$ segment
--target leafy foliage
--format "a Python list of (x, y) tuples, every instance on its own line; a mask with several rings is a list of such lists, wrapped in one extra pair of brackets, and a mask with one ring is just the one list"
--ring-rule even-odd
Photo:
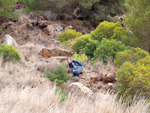
[(71, 13), (73, 9), (77, 7), (77, 6), (81, 8), (87, 9), (91, 9), (93, 4), (98, 2), (101, 0), (69, 0), (71, 1), (65, 0), (23, 0), (23, 1), (27, 6), (29, 9), (34, 10), (45, 10), (43, 11), (49, 10), (55, 13)]
[(57, 87), (56, 90), (56, 94), (60, 96), (60, 102), (62, 102), (68, 99), (67, 90), (63, 90), (59, 87)]
[(76, 40), (77, 41), (73, 42), (72, 47), (73, 51), (79, 53), (84, 53), (89, 56), (92, 57), (93, 57), (93, 53), (95, 50), (98, 44), (98, 41), (94, 40), (93, 41), (90, 34), (87, 34), (76, 38)]
[(121, 26), (120, 22), (115, 23), (111, 22), (103, 21), (105, 22), (100, 23), (96, 29), (91, 33), (93, 39), (99, 40), (100, 41), (104, 38), (110, 38), (113, 34), (115, 28), (120, 27), (121, 27)]
[(71, 78), (71, 76), (69, 76), (67, 72), (67, 68), (63, 65), (60, 65), (58, 68), (51, 73), (52, 72), (47, 72), (45, 73), (45, 77), (48, 77), (52, 82), (56, 82), (58, 84), (56, 85), (61, 85), (62, 84)]
[(77, 37), (81, 36), (83, 34), (79, 32), (76, 32), (76, 30), (68, 29), (66, 30), (59, 35), (58, 38), (59, 41), (64, 42), (70, 39), (71, 41), (71, 39), (75, 39)]
[(79, 54), (75, 53), (72, 58), (73, 59), (77, 60), (83, 63), (87, 61), (88, 61), (88, 57), (84, 54)]
[[(42, 12), (46, 17), (53, 18), (53, 17), (59, 19), (74, 18), (72, 19), (88, 20), (91, 24), (96, 26), (101, 20), (105, 20), (107, 17), (107, 20), (111, 20), (106, 16), (110, 15), (111, 19), (114, 15), (117, 15), (117, 13), (121, 13), (122, 11), (115, 6), (118, 5), (119, 5), (122, 10), (122, 2), (119, 1), (125, 1), (123, 0), (108, 0), (110, 1), (102, 0), (65, 0), (23, 0), (24, 3), (27, 7), (27, 11), (30, 12), (35, 11), (33, 12), (38, 12), (37, 14), (39, 14), (39, 12)], [(50, 12), (46, 14), (45, 12)], [(107, 8), (108, 7), (110, 8)]]
[(0, 15), (1, 19), (3, 17), (9, 18), (13, 18), (18, 16), (18, 14), (14, 13), (13, 13), (12, 9), (14, 9), (16, 5), (16, 2), (19, 0), (0, 0)]
[(119, 41), (122, 41), (124, 44), (132, 46), (138, 46), (138, 43), (139, 39), (132, 33), (128, 31), (123, 27), (121, 26), (120, 22), (115, 22), (117, 23), (111, 22), (103, 21), (105, 22), (101, 22), (95, 30), (91, 33), (92, 37), (92, 39), (99, 40), (101, 42), (102, 39), (104, 38), (111, 39), (115, 39)]
[(149, 56), (149, 53), (139, 48), (132, 48), (128, 50), (127, 50), (117, 53), (116, 57), (114, 61), (115, 65), (121, 66), (125, 61), (130, 61), (131, 63), (135, 63), (139, 60), (146, 57), (147, 56)]
[(21, 56), (19, 52), (19, 51), (16, 50), (12, 45), (8, 45), (2, 44), (0, 47), (0, 54), (3, 55), (4, 60), (9, 61), (13, 61), (13, 62), (21, 60)]
[(119, 52), (130, 48), (131, 47), (127, 46), (120, 41), (115, 41), (117, 40), (111, 39), (112, 40), (106, 39), (104, 38), (101, 42), (101, 43), (96, 49), (94, 53), (94, 59), (97, 59), (102, 60), (106, 63), (108, 58), (111, 58), (113, 60), (115, 58), (117, 53)]
[(148, 38), (150, 37), (150, 26), (149, 28), (150, 24), (149, 20), (150, 18), (150, 1), (148, 0), (142, 0), (144, 1), (138, 0), (126, 0), (126, 7), (128, 10), (127, 14), (126, 12), (125, 20), (127, 27), (129, 27), (131, 31), (138, 35), (139, 36), (143, 37)]
[(132, 63), (128, 61), (124, 63), (121, 67), (117, 72), (117, 79), (120, 83), (117, 87), (117, 91), (119, 92), (118, 95), (118, 97), (124, 97), (124, 101), (125, 100), (129, 99), (132, 103), (132, 101), (135, 96), (138, 97), (138, 95), (141, 95), (147, 97), (145, 98), (150, 98), (150, 81), (149, 83), (150, 79), (150, 56), (148, 56), (145, 58), (140, 60), (135, 64)]

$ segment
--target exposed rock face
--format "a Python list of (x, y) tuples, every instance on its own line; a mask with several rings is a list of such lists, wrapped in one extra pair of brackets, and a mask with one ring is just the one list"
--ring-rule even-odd
[(116, 77), (115, 73), (110, 73), (106, 74), (103, 74), (103, 81), (107, 83), (111, 83), (116, 81)]
[(14, 45), (12, 46), (17, 47), (18, 46), (15, 40), (14, 41), (14, 37), (13, 39), (8, 33), (7, 35), (6, 33), (5, 38), (3, 42), (4, 44), (9, 45)]
[(89, 88), (78, 82), (77, 82), (70, 84), (69, 87), (70, 92), (76, 94), (80, 96), (85, 96), (86, 95), (91, 97), (93, 94), (92, 90), (89, 89)]
[(47, 49), (45, 48), (41, 50), (39, 54), (40, 55), (45, 58), (49, 58), (53, 56), (65, 56), (70, 57), (74, 54), (71, 52), (66, 50), (62, 50), (57, 48), (53, 49)]

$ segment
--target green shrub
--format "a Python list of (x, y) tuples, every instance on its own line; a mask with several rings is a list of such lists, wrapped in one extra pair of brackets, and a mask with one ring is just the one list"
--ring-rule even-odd
[(84, 53), (89, 56), (92, 57), (93, 57), (93, 50), (94, 52), (98, 44), (98, 41), (94, 40), (91, 39), (91, 35), (89, 34), (87, 34), (76, 38), (76, 41), (72, 43), (72, 48), (74, 52), (80, 53)]
[(0, 47), (0, 54), (3, 55), (4, 60), (7, 61), (13, 61), (13, 62), (21, 60), (21, 56), (19, 52), (19, 51), (16, 50), (12, 45), (8, 45), (2, 44)]
[(67, 68), (63, 65), (60, 65), (58, 68), (51, 73), (52, 72), (46, 72), (44, 76), (49, 78), (52, 82), (56, 82), (57, 84), (58, 85), (64, 84), (62, 83), (69, 81), (67, 80), (71, 79), (71, 75), (70, 77), (67, 72)]
[(111, 22), (103, 21), (105, 22), (101, 22), (98, 26), (91, 34), (93, 39), (99, 40), (100, 41), (104, 38), (111, 38), (109, 37), (113, 36), (114, 30), (116, 27), (121, 27), (121, 26), (120, 22), (115, 23)]
[(58, 38), (59, 41), (64, 42), (70, 39), (75, 39), (77, 37), (81, 36), (83, 34), (79, 32), (75, 32), (77, 31), (72, 29), (68, 29), (66, 30), (59, 35)]
[(0, 19), (1, 17), (6, 18), (4, 17), (9, 18), (13, 18), (18, 16), (18, 14), (14, 13), (13, 13), (12, 9), (14, 9), (16, 5), (16, 2), (19, 0), (0, 0)]
[(120, 22), (115, 22), (117, 23), (111, 22), (103, 21), (105, 22), (101, 22), (95, 30), (91, 33), (92, 39), (93, 39), (97, 40), (101, 42), (102, 39), (104, 38), (111, 39), (115, 39), (119, 41), (122, 41), (124, 44), (132, 46), (136, 46), (135, 47), (139, 45), (139, 38), (136, 37), (133, 33), (126, 30), (126, 28), (121, 26)]
[(114, 61), (115, 65), (121, 66), (125, 61), (130, 61), (131, 63), (135, 63), (139, 60), (146, 57), (147, 56), (149, 56), (149, 53), (139, 48), (132, 48), (128, 50), (127, 50), (117, 53), (116, 57)]
[(118, 95), (119, 99), (120, 97), (124, 97), (124, 101), (125, 100), (129, 99), (132, 103), (133, 98), (138, 97), (140, 95), (147, 97), (145, 98), (150, 98), (150, 56), (149, 56), (145, 58), (140, 60), (135, 64), (132, 63), (127, 61), (128, 62), (125, 62), (117, 72), (116, 74), (117, 76), (117, 81), (121, 83), (117, 86)]
[(126, 30), (125, 27), (116, 27), (113, 31), (113, 35), (109, 38), (114, 39), (115, 39), (119, 41), (122, 41), (124, 44), (129, 45), (133, 47), (136, 47), (140, 45), (139, 41), (140, 43), (140, 39), (133, 34), (133, 33)]
[(94, 59), (96, 59), (103, 60), (105, 64), (106, 62), (107, 64), (107, 59), (110, 58), (111, 58), (113, 61), (115, 57), (118, 52), (131, 48), (128, 46), (127, 46), (120, 41), (118, 41), (111, 39), (113, 40), (106, 39), (104, 38), (101, 42), (101, 43), (97, 48), (94, 53)]
[(87, 61), (88, 61), (88, 57), (84, 54), (79, 54), (75, 53), (72, 58), (73, 59), (77, 60), (83, 63)]
[(56, 90), (56, 94), (59, 95), (60, 99), (60, 102), (66, 101), (68, 99), (67, 90), (63, 90), (59, 87), (57, 87)]

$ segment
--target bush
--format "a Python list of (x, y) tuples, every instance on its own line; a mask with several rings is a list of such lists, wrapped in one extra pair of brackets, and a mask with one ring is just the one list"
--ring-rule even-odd
[(139, 40), (133, 33), (128, 31), (123, 27), (121, 26), (120, 22), (115, 22), (117, 23), (111, 22), (103, 21), (105, 22), (101, 22), (95, 30), (91, 33), (92, 37), (92, 39), (93, 39), (97, 40), (101, 42), (102, 39), (104, 38), (111, 39), (115, 39), (119, 41), (122, 41), (124, 44), (132, 46), (138, 46), (139, 44)]
[(83, 63), (87, 61), (88, 61), (88, 57), (84, 54), (79, 54), (75, 53), (72, 58), (73, 59), (77, 60)]
[(107, 59), (110, 58), (111, 58), (113, 61), (115, 57), (118, 52), (131, 48), (128, 46), (127, 46), (120, 41), (118, 41), (111, 39), (113, 40), (106, 39), (104, 38), (101, 42), (101, 43), (97, 48), (94, 53), (94, 59), (96, 59), (103, 60), (105, 64), (106, 62), (107, 64)]
[(114, 30), (116, 27), (121, 27), (121, 26), (120, 22), (115, 23), (111, 22), (103, 21), (105, 22), (101, 22), (98, 26), (91, 34), (92, 35), (92, 39), (95, 39), (101, 42), (102, 39), (105, 38), (111, 38), (109, 37), (113, 36)]
[(57, 87), (56, 90), (56, 94), (60, 96), (60, 102), (66, 101), (68, 99), (67, 90), (63, 90), (59, 87)]
[(18, 14), (12, 12), (14, 11), (11, 9), (14, 9), (16, 5), (16, 2), (19, 0), (0, 0), (0, 19), (1, 17), (5, 18), (3, 17), (9, 18), (13, 18), (18, 16)]
[(140, 45), (139, 41), (140, 43), (140, 39), (133, 34), (133, 33), (126, 30), (125, 27), (116, 27), (113, 31), (113, 35), (109, 38), (114, 39), (115, 39), (119, 41), (122, 41), (124, 44), (129, 45), (133, 47), (136, 47)]
[(98, 41), (94, 40), (91, 39), (91, 35), (89, 34), (87, 34), (76, 38), (76, 40), (77, 41), (73, 42), (72, 47), (73, 51), (79, 53), (84, 53), (89, 56), (92, 57), (93, 57), (93, 50), (94, 52), (98, 44)]
[(118, 95), (119, 99), (120, 97), (124, 97), (124, 101), (125, 100), (129, 99), (132, 103), (132, 101), (134, 98), (139, 96), (140, 95), (147, 97), (145, 98), (150, 98), (150, 56), (148, 56), (145, 58), (140, 60), (135, 64), (132, 63), (127, 61), (128, 62), (125, 62), (117, 72), (117, 74), (116, 72), (118, 82), (120, 82), (120, 83), (117, 87), (117, 91), (119, 92)]
[(132, 48), (128, 50), (127, 50), (117, 53), (116, 57), (114, 61), (115, 65), (121, 66), (125, 61), (130, 61), (131, 63), (135, 63), (139, 60), (146, 57), (147, 56), (149, 56), (149, 53), (139, 48)]
[(77, 37), (81, 36), (83, 34), (79, 32), (76, 32), (76, 30), (68, 29), (66, 30), (59, 35), (58, 38), (59, 36), (58, 40), (62, 42), (64, 42), (70, 39), (75, 39)]
[(126, 26), (130, 28), (130, 30), (134, 33), (138, 35), (136, 36), (148, 38), (150, 37), (150, 26), (149, 28), (150, 24), (149, 20), (150, 16), (150, 4), (149, 0), (143, 0), (145, 1), (137, 0), (126, 0), (126, 7), (128, 10), (125, 16), (125, 20)]
[(56, 82), (58, 86), (59, 85), (64, 84), (62, 83), (69, 81), (67, 80), (71, 79), (71, 75), (70, 77), (67, 72), (67, 68), (63, 65), (60, 65), (57, 69), (52, 72), (54, 73), (48, 72), (46, 72), (44, 76), (49, 78), (52, 82)]
[(0, 47), (0, 54), (3, 55), (4, 60), (9, 61), (13, 61), (13, 62), (21, 60), (21, 56), (19, 52), (19, 51), (16, 50), (12, 45), (8, 45), (2, 44)]

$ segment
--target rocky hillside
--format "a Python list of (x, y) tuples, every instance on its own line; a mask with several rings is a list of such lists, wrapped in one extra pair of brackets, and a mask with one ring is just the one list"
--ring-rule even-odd
[[(69, 50), (63, 49), (63, 47), (60, 42), (56, 40), (58, 34), (59, 34), (66, 29), (70, 28), (74, 28), (73, 27), (72, 25), (68, 26), (63, 24), (45, 20), (41, 17), (37, 24), (36, 15), (31, 14), (33, 15), (27, 16), (28, 15), (23, 15), (16, 20), (5, 23), (6, 27), (2, 33), (1, 34), (1, 42), (2, 42), (6, 39), (5, 35), (8, 34), (14, 38), (18, 45), (17, 49), (21, 52), (23, 60), (21, 61), (22, 63), (16, 65), (22, 65), (18, 67), (24, 70), (27, 70), (32, 67), (32, 71), (37, 77), (38, 78), (39, 76), (39, 83), (41, 77), (43, 76), (46, 71), (51, 71), (55, 69), (59, 64), (63, 62), (67, 65), (67, 59), (73, 55), (73, 53)], [(113, 88), (114, 87), (113, 82), (115, 82), (115, 72), (114, 74), (115, 69), (114, 69), (113, 65), (109, 64), (106, 67), (103, 63), (99, 62), (96, 65), (95, 70), (94, 67), (89, 63), (85, 63), (84, 66), (84, 71), (83, 75), (85, 79), (74, 78), (73, 77), (71, 81), (69, 81), (68, 87), (71, 82), (78, 82), (79, 82), (90, 88), (91, 90), (98, 91), (97, 88), (101, 91), (108, 91), (108, 90)], [(101, 67), (102, 71), (96, 71), (99, 70), (99, 67)], [(35, 84), (39, 84), (37, 83), (33, 83), (33, 87), (34, 85)], [(66, 88), (65, 86), (62, 87)]]
[[(70, 112), (74, 113), (78, 112), (83, 113), (96, 113), (100, 112), (105, 113), (147, 113), (148, 106), (143, 98), (141, 99), (138, 104), (132, 105), (129, 107), (121, 104), (121, 100), (118, 102), (115, 101), (116, 97), (113, 92), (116, 84), (116, 77), (115, 73), (116, 69), (111, 62), (106, 65), (99, 61), (94, 66), (89, 62), (84, 63), (83, 66), (84, 70), (82, 74), (83, 78), (76, 77), (72, 77), (69, 81), (60, 86), (63, 89), (67, 90), (69, 95), (68, 99), (64, 102), (60, 102), (60, 98), (55, 92), (56, 88), (55, 84), (45, 77), (44, 76), (44, 72), (51, 72), (54, 70), (63, 62), (67, 68), (67, 59), (73, 55), (70, 48), (65, 48), (62, 43), (57, 40), (57, 36), (66, 29), (71, 29), (73, 28), (85, 34), (91, 32), (94, 28), (82, 23), (71, 21), (48, 21), (43, 16), (39, 17), (34, 14), (26, 15), (20, 12), (20, 17), (7, 22), (2, 24), (6, 26), (0, 34), (0, 43), (7, 42), (8, 36), (13, 38), (16, 42), (16, 49), (20, 51), (22, 58), (20, 62), (16, 63), (8, 62), (4, 62), (1, 57), (0, 62), (0, 112), (6, 112), (19, 113), (23, 112), (32, 113), (38, 112), (41, 113), (45, 112), (46, 113), (70, 113)], [(15, 10), (19, 12), (21, 10)]]

